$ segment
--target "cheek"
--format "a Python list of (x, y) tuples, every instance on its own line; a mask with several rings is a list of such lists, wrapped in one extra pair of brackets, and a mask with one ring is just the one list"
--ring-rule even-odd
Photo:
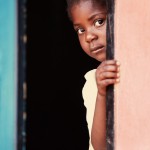
[(106, 33), (104, 33), (103, 36), (103, 42), (106, 46)]
[(106, 43), (106, 25), (103, 30), (103, 38)]
[(98, 36), (100, 41), (104, 43), (102, 44), (106, 43), (106, 25), (104, 26), (100, 29), (97, 30)]
[(87, 44), (84, 42), (80, 42), (80, 44), (84, 52), (89, 55), (89, 48), (88, 44)]
[(84, 43), (84, 39), (83, 41), (80, 37), (79, 40), (79, 41), (82, 48), (84, 52), (88, 54), (89, 52), (89, 48), (87, 43), (85, 41)]

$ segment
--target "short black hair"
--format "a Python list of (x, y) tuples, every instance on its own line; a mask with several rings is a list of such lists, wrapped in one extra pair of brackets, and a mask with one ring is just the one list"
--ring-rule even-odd
[(73, 6), (80, 3), (80, 2), (89, 1), (90, 1), (94, 4), (98, 4), (104, 8), (106, 8), (106, 0), (66, 0), (67, 2), (67, 10), (69, 18), (71, 19), (70, 11)]

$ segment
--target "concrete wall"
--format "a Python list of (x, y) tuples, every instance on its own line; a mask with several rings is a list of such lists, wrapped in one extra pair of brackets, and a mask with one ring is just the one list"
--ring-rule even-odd
[(114, 107), (115, 125), (114, 123), (115, 139), (115, 150), (150, 150), (150, 116), (149, 118), (150, 110), (150, 49), (150, 0), (116, 0), (115, 3), (114, 29), (115, 51), (115, 58), (121, 62), (120, 72), (121, 78), (120, 77), (121, 82), (115, 86), (114, 93), (115, 98)]

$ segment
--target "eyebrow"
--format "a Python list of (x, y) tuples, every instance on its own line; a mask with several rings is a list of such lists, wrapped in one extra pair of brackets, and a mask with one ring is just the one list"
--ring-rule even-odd
[(80, 26), (80, 24), (73, 24), (74, 28)]
[[(98, 13), (91, 15), (88, 19), (88, 21), (90, 21), (97, 16), (101, 14), (105, 14), (106, 16), (107, 12), (100, 12), (102, 13)], [(73, 24), (74, 27), (79, 26), (81, 25), (79, 24)]]
[(88, 19), (88, 21), (92, 20), (92, 19), (101, 14), (108, 14), (105, 12), (101, 12), (103, 13), (98, 13), (91, 15)]

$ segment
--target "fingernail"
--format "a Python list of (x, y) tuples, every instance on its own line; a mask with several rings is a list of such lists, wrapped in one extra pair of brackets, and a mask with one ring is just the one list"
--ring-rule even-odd
[(120, 77), (120, 75), (121, 74), (117, 73), (117, 77)]
[(116, 79), (117, 84), (119, 81), (120, 83), (120, 79)]
[(119, 66), (120, 66), (120, 62), (118, 61), (115, 63)]

